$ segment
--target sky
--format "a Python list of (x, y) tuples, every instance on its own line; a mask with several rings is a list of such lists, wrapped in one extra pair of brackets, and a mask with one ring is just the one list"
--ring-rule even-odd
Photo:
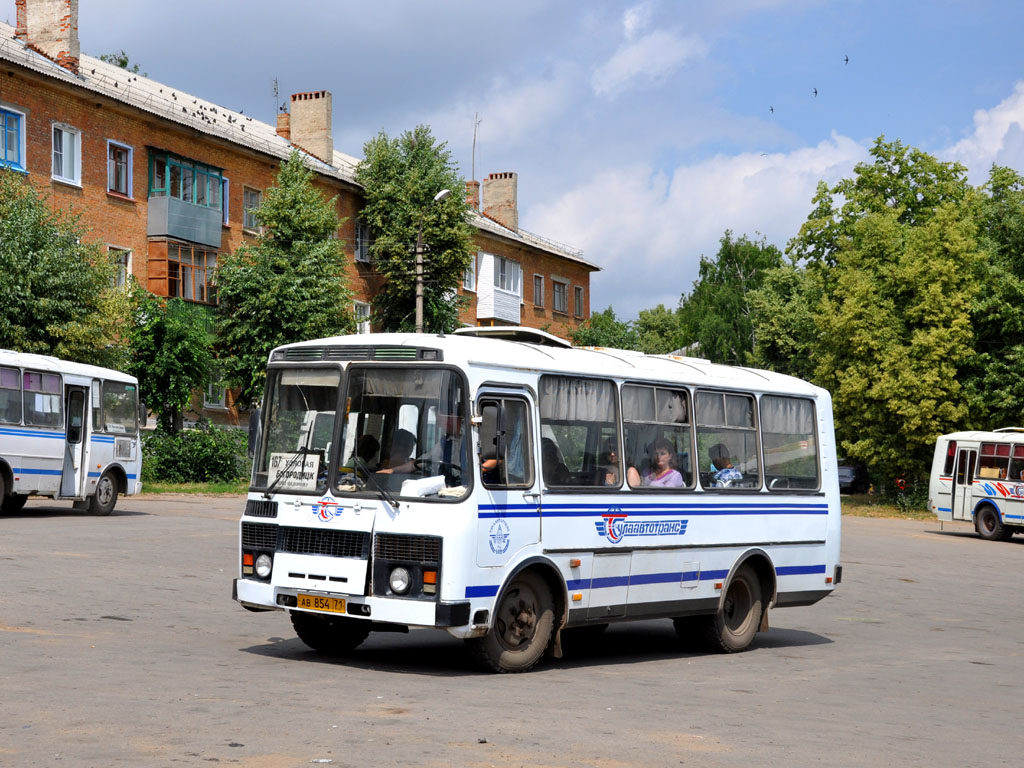
[[(784, 247), (809, 214), (816, 183), (848, 177), (879, 135), (967, 165), (972, 183), (983, 184), (993, 162), (1024, 172), (1024, 2), (987, 0), (587, 0), (174, 0), (80, 0), (79, 30), (82, 52), (95, 56), (123, 49), (150, 77), (273, 124), (277, 106), (295, 92), (328, 89), (332, 94), (334, 148), (359, 157), (364, 143), (382, 130), (392, 137), (421, 123), (430, 125), (466, 178), (516, 171), (521, 229), (576, 247), (602, 269), (591, 278), (591, 311), (612, 307), (624, 321), (659, 303), (674, 308), (694, 284), (701, 256), (713, 257), (726, 230)], [(14, 0), (0, 0), (0, 18), (14, 24)]]

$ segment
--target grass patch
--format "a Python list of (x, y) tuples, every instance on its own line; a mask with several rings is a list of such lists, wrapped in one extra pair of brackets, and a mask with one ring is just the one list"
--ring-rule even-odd
[(900, 509), (890, 500), (884, 499), (876, 495), (859, 494), (841, 496), (842, 514), (852, 516), (878, 518), (891, 518), (921, 520), (936, 520), (935, 514), (926, 509), (909, 509), (905, 511)]
[(183, 494), (206, 495), (246, 495), (249, 484), (249, 479), (242, 479), (231, 482), (183, 483), (157, 482), (143, 482), (143, 493), (150, 494)]

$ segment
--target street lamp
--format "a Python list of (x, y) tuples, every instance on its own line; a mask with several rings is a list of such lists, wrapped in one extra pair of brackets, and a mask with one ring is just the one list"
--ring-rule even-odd
[[(423, 254), (424, 250), (423, 235), (423, 220), (427, 211), (423, 211), (420, 218), (415, 251), (415, 276), (416, 280), (415, 303), (415, 330), (417, 334), (423, 332), (423, 293), (424, 289), (423, 278)], [(443, 200), (451, 194), (450, 189), (443, 189), (434, 196), (432, 204)]]

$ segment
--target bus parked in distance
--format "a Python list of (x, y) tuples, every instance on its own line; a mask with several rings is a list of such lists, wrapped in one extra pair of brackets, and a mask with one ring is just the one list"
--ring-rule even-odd
[(54, 357), (0, 350), (0, 498), (4, 515), (20, 511), (30, 494), (77, 502), (98, 515), (110, 515), (120, 494), (134, 494), (140, 492), (142, 452), (139, 436), (138, 380), (121, 372), (90, 365), (60, 360)]
[(240, 531), (235, 599), (250, 610), (287, 610), (298, 637), (318, 652), (339, 653), (354, 649), (372, 632), (434, 627), (466, 640), (479, 660), (493, 671), (525, 672), (546, 653), (561, 657), (561, 630), (652, 618), (670, 619), (681, 636), (697, 635), (720, 652), (743, 651), (767, 624), (768, 607), (813, 605), (840, 583), (840, 504), (830, 394), (792, 377), (693, 359), (597, 348), (574, 348), (546, 333), (519, 328), (473, 328), (450, 335), (378, 334), (330, 338), (282, 346), (270, 353), (261, 436)]
[(964, 431), (941, 436), (937, 439), (929, 485), (929, 507), (938, 519), (972, 521), (979, 536), (988, 540), (1009, 540), (1015, 531), (1024, 533), (1024, 428), (1011, 427), (990, 432), (978, 431)]

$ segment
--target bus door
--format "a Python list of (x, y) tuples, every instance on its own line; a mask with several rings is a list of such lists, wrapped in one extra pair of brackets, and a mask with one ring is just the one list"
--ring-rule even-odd
[(952, 496), (951, 503), (953, 519), (966, 520), (971, 520), (974, 505), (973, 494), (974, 475), (977, 456), (977, 449), (961, 448), (958, 453), (952, 488)]
[(515, 393), (483, 391), (478, 395), (477, 413), (480, 417), (478, 435), (476, 464), (479, 472), (477, 564), (482, 567), (503, 565), (524, 546), (537, 543), (540, 539), (540, 504), (539, 481), (532, 449), (533, 402), (526, 393)]
[(84, 387), (65, 385), (66, 436), (63, 467), (61, 477), (60, 497), (81, 497), (85, 470), (83, 452), (85, 444), (88, 395), (88, 389)]

